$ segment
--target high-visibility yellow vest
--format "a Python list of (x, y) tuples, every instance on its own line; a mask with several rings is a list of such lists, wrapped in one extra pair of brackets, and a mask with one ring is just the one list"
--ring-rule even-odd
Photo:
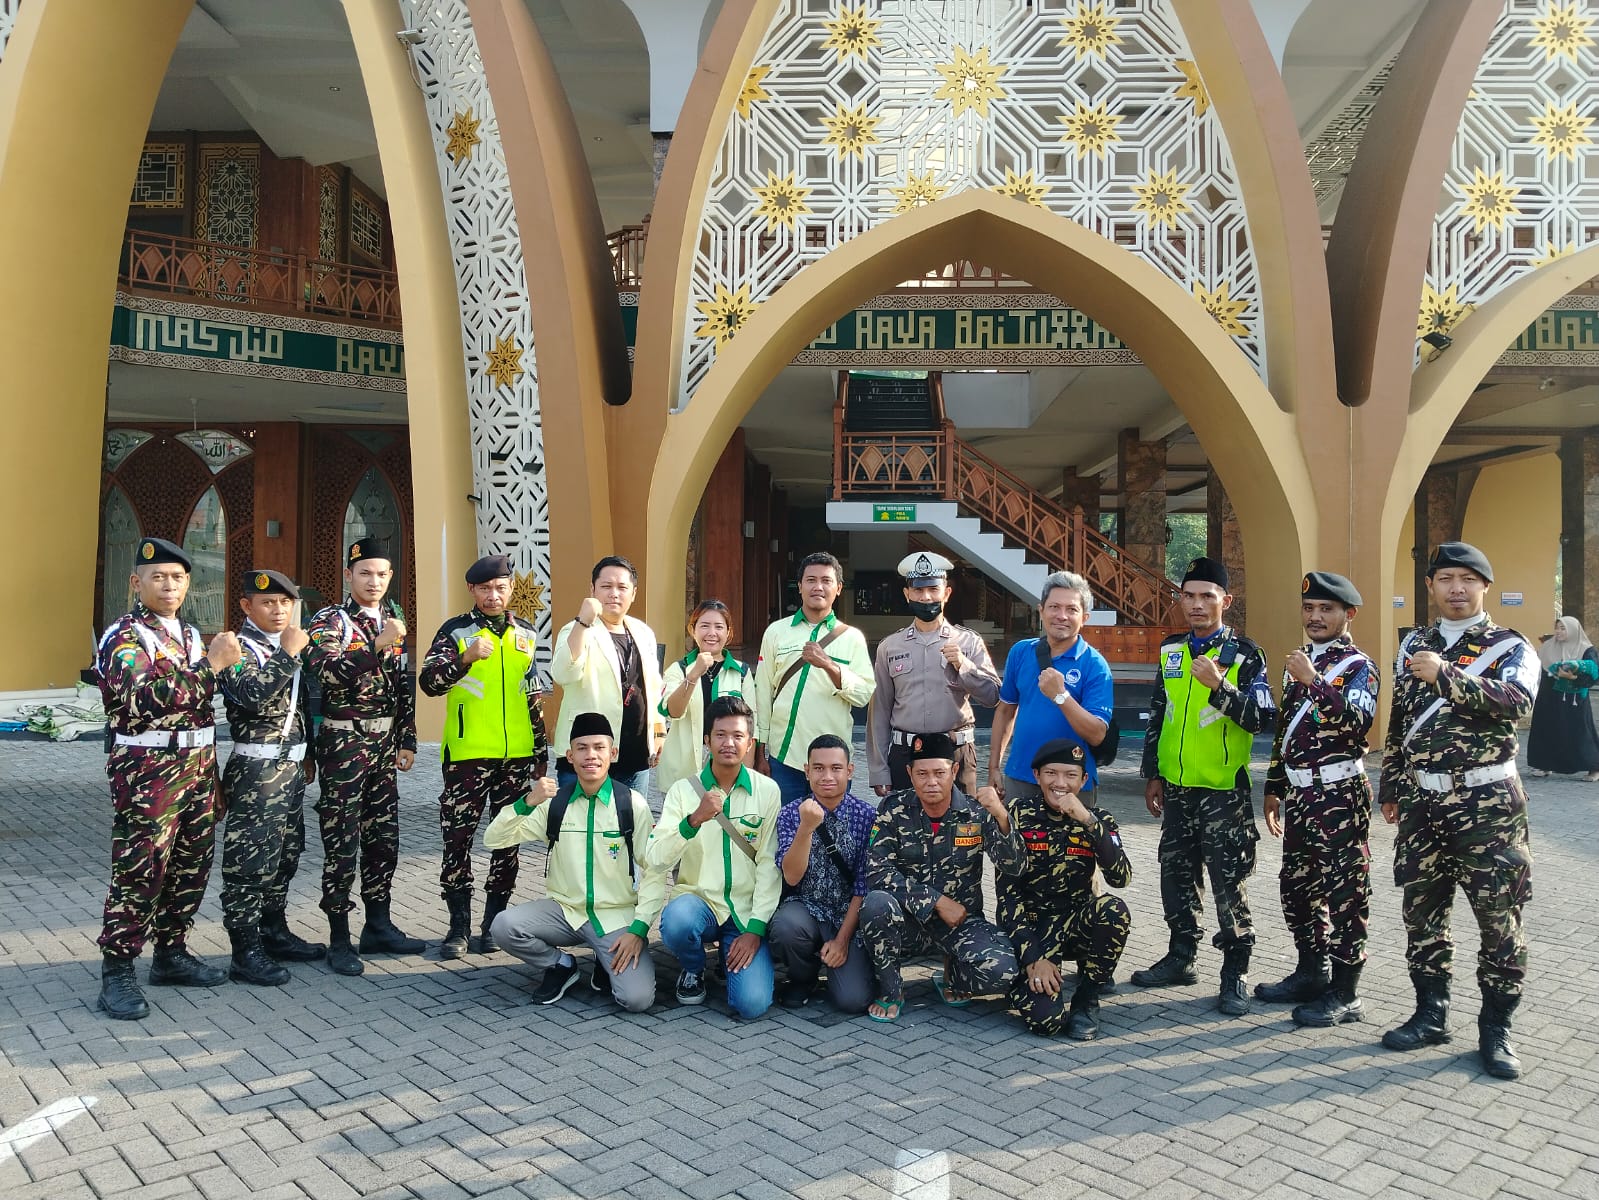
[(443, 741), (449, 761), (532, 757), (536, 749), (529, 697), (523, 692), (523, 682), (531, 670), (535, 645), (534, 628), (512, 616), (501, 636), (476, 623), (462, 628), (455, 637), (458, 652), (464, 653), (467, 642), (474, 636), (484, 636), (496, 642), (495, 654), (473, 663), (465, 677), (450, 689), (446, 697), (447, 709)]
[[(1159, 732), (1158, 763), (1161, 778), (1176, 785), (1228, 791), (1236, 786), (1239, 769), (1248, 767), (1254, 736), (1210, 704), (1211, 689), (1195, 680), (1191, 673), (1191, 650), (1186, 637), (1177, 646), (1162, 646), (1159, 665), (1167, 700), (1163, 725)], [(1234, 645), (1232, 658), (1224, 670), (1224, 678), (1236, 688), (1242, 660)]]

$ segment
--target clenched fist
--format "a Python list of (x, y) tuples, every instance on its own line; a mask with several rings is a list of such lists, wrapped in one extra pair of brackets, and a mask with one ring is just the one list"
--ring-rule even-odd
[(1047, 697), (1052, 700), (1058, 695), (1065, 690), (1065, 679), (1061, 672), (1051, 666), (1040, 672), (1038, 683), (1039, 690)]
[(308, 634), (298, 625), (292, 624), (283, 631), (280, 640), (281, 649), (292, 657), (296, 657), (303, 652), (309, 643)]
[(225, 631), (215, 635), (208, 648), (207, 658), (214, 670), (221, 670), (240, 662), (242, 655), (242, 650), (237, 636), (232, 631)]
[(813, 796), (801, 802), (798, 812), (800, 830), (813, 830), (821, 824), (825, 817), (825, 809)]
[(391, 616), (384, 624), (374, 644), (377, 650), (385, 650), (400, 643), (405, 638), (407, 631), (405, 624), (400, 618)]
[(482, 636), (475, 636), (467, 645), (462, 655), (463, 662), (474, 663), (491, 657), (496, 652), (492, 639)]
[(577, 618), (578, 622), (586, 626), (592, 626), (602, 613), (601, 601), (590, 595), (583, 600)]
[(701, 651), (690, 666), (687, 675), (690, 680), (697, 680), (712, 670), (720, 661), (717, 656), (708, 651)]

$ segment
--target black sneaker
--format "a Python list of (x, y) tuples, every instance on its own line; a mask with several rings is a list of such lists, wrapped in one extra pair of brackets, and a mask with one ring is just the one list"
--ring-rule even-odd
[(811, 1001), (816, 986), (814, 981), (787, 980), (779, 991), (778, 1002), (784, 1009), (798, 1009), (806, 1007)]
[(535, 1003), (541, 1005), (550, 1005), (559, 1000), (580, 979), (575, 964), (566, 965), (557, 963), (547, 969), (537, 988), (533, 991), (531, 999)]
[(683, 971), (679, 976), (675, 991), (676, 998), (679, 1004), (687, 1006), (696, 1006), (702, 1004), (706, 997), (705, 979), (702, 973)]

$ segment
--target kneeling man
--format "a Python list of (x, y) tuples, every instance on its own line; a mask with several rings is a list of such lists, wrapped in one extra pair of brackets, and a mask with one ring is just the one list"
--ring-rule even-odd
[(484, 844), (491, 852), (534, 840), (548, 843), (547, 899), (520, 904), (496, 915), (490, 930), (495, 944), (545, 973), (532, 998), (539, 1004), (553, 1004), (575, 984), (579, 973), (567, 948), (586, 944), (596, 955), (590, 986), (599, 992), (608, 976), (613, 998), (627, 1011), (643, 1012), (655, 1002), (655, 965), (647, 952), (647, 934), (659, 908), (635, 890), (635, 863), (643, 858), (653, 825), (646, 797), (608, 775), (618, 751), (609, 719), (598, 713), (582, 713), (573, 720), (567, 756), (576, 773), (576, 781), (560, 787), (549, 777), (533, 780), (531, 793), (502, 809), (484, 833)]
[[(1026, 850), (1020, 872), (997, 878), (1000, 927), (1011, 937), (1022, 972), (1011, 989), (1014, 1003), (1030, 1031), (1088, 1041), (1098, 1035), (1098, 998), (1111, 983), (1130, 929), (1129, 909), (1119, 897), (1095, 894), (1096, 869), (1111, 887), (1124, 888), (1131, 880), (1131, 868), (1114, 818), (1102, 808), (1086, 806), (1078, 796), (1087, 778), (1086, 752), (1080, 742), (1061, 738), (1044, 744), (1032, 757), (1031, 767), (1042, 794), (1016, 796), (1009, 803), (1012, 822)], [(1063, 986), (1062, 963), (1077, 963), (1077, 985), (1068, 998)]]
[(893, 1021), (904, 1005), (900, 964), (903, 957), (942, 952), (946, 971), (933, 979), (946, 1003), (964, 1007), (972, 994), (1004, 991), (1016, 974), (1016, 960), (1009, 938), (983, 918), (982, 875), (985, 852), (1001, 875), (1020, 869), (1022, 852), (1005, 807), (994, 788), (979, 788), (976, 803), (954, 787), (958, 748), (946, 734), (925, 734), (913, 740), (909, 770), (912, 788), (890, 794), (881, 804), (866, 858), (869, 892), (862, 905), (861, 928), (881, 994), (867, 1012), (876, 1021)]

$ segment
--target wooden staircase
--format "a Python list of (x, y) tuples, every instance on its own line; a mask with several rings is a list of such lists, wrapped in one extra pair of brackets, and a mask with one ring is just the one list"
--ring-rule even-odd
[[(935, 372), (923, 381), (843, 375), (835, 411), (834, 500), (936, 499), (949, 501), (1050, 569), (1067, 569), (1085, 577), (1093, 589), (1097, 604), (1114, 609), (1129, 626), (1164, 627), (1179, 625), (1178, 588), (1160, 570), (1132, 556), (1085, 522), (1081, 508), (1065, 508), (957, 437), (953, 425), (943, 415), (941, 379)], [(929, 421), (921, 429), (905, 427), (913, 417)], [(879, 420), (893, 422), (888, 428), (867, 428)]]

